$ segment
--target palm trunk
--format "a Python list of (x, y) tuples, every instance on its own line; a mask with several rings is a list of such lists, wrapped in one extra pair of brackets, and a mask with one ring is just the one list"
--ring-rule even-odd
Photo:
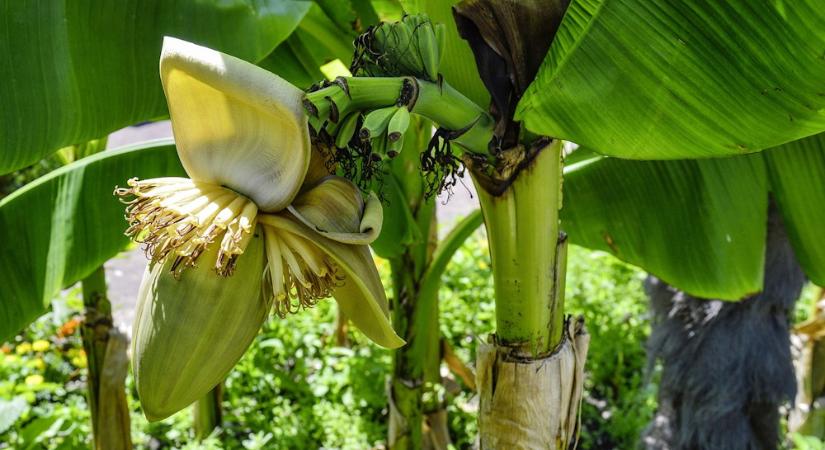
[(565, 319), (563, 314), (564, 284), (566, 269), (566, 239), (559, 229), (558, 210), (561, 204), (561, 142), (553, 141), (540, 148), (519, 167), (514, 177), (501, 184), (493, 183), (474, 172), (487, 231), (494, 277), (496, 298), (496, 332), (489, 342), (481, 346), (477, 363), (477, 382), (480, 398), (479, 423), (481, 449), (541, 448), (546, 449), (566, 449), (575, 447), (577, 441), (584, 366), (589, 341), (582, 320)]
[(659, 410), (643, 436), (644, 446), (649, 449), (703, 450), (774, 449), (779, 445), (780, 405), (793, 399), (796, 389), (790, 349), (790, 316), (806, 278), (797, 262), (776, 208), (771, 206), (769, 214), (763, 291), (738, 302), (698, 299), (685, 294), (652, 277), (646, 283), (655, 319), (649, 345), (650, 358), (660, 358), (663, 368), (659, 391)]
[(87, 356), (88, 366), (87, 388), (88, 392), (88, 403), (91, 414), (94, 446), (95, 450), (128, 450), (132, 449), (129, 412), (126, 396), (125, 381), (128, 365), (127, 349), (129, 340), (113, 326), (110, 305), (106, 292), (105, 272), (102, 266), (82, 281), (82, 286), (85, 312), (82, 328), (83, 347)]

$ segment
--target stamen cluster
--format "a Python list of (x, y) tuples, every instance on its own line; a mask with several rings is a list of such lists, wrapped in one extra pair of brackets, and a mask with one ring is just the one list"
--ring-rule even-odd
[(321, 299), (329, 297), (335, 288), (341, 285), (344, 278), (337, 274), (335, 263), (325, 254), (308, 240), (291, 232), (269, 226), (263, 226), (268, 264), (267, 269), (274, 301), (274, 310), (281, 317), (312, 307)]
[(148, 258), (155, 262), (173, 258), (172, 271), (177, 279), (187, 267), (194, 267), (201, 254), (214, 242), (221, 242), (214, 268), (220, 276), (231, 276), (238, 258), (244, 251), (255, 227), (258, 210), (253, 201), (231, 190), (214, 184), (193, 181), (185, 178), (164, 178), (141, 180), (134, 178), (128, 181), (128, 188), (116, 188), (114, 193), (127, 205), (126, 216), (130, 226), (125, 233), (136, 241), (145, 244), (144, 250)]

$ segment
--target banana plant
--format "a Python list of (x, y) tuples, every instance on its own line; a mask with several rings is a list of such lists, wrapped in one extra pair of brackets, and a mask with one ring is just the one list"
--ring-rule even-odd
[[(394, 73), (398, 78), (351, 78), (307, 94), (311, 123), (333, 135), (336, 129), (322, 126), (356, 111), (376, 111), (396, 104), (439, 124), (442, 145), (433, 145), (424, 158), (448, 173), (458, 157), (469, 167), (477, 185), (488, 232), (496, 287), (496, 334), (478, 362), (481, 401), (480, 424), (483, 447), (531, 446), (564, 449), (575, 442), (578, 406), (587, 339), (579, 322), (563, 320), (564, 236), (559, 234), (558, 210), (561, 206), (561, 147), (558, 137), (585, 144), (597, 151), (626, 158), (663, 159), (726, 156), (752, 152), (823, 131), (823, 76), (821, 54), (823, 14), (811, 1), (792, 6), (730, 2), (723, 6), (703, 1), (651, 5), (644, 1), (559, 2), (520, 2), (516, 8), (483, 1), (461, 1), (454, 10), (463, 36), (467, 38), (492, 102), (492, 115), (453, 88), (449, 72), (436, 81), (421, 79), (422, 73)], [(778, 34), (782, 38), (773, 47), (756, 44)], [(533, 52), (538, 40), (548, 51), (546, 58)], [(513, 429), (536, 431), (515, 435)], [(610, 246), (611, 235), (600, 237)], [(745, 80), (730, 74), (747, 73)], [(682, 21), (685, 16), (703, 20)], [(546, 24), (559, 23), (557, 31)]]
[(440, 329), (438, 293), (442, 274), (455, 251), (482, 224), (479, 210), (470, 214), (458, 222), (442, 241), (437, 240), (434, 198), (427, 197), (426, 184), (419, 171), (419, 150), (425, 147), (431, 133), (431, 125), (427, 122), (413, 118), (403, 136), (403, 144), (398, 156), (386, 164), (383, 182), (383, 192), (387, 199), (385, 205), (385, 221), (381, 236), (371, 245), (377, 254), (390, 262), (392, 286), (391, 308), (393, 312), (393, 328), (408, 344), (394, 351), (392, 376), (388, 388), (388, 401), (390, 405), (388, 447), (395, 449), (414, 449), (418, 448), (447, 449), (450, 441), (448, 429), (446, 401), (442, 384), (441, 364), (444, 359)]
[[(126, 149), (116, 154), (107, 155), (105, 159), (98, 161), (84, 161), (69, 168), (62, 173), (56, 173), (53, 178), (41, 180), (44, 186), (64, 183), (68, 179), (75, 179), (76, 192), (68, 192), (62, 195), (90, 195), (97, 192), (94, 196), (98, 196), (105, 190), (107, 181), (111, 184), (118, 180), (122, 181), (128, 178), (124, 174), (129, 173), (141, 175), (141, 178), (155, 174), (162, 175), (179, 175), (183, 173), (173, 150), (167, 142), (155, 146), (151, 145), (145, 148)], [(113, 245), (99, 254), (93, 255), (76, 255), (86, 265), (86, 260), (102, 262), (118, 249), (123, 247), (125, 243), (121, 236), (109, 232), (121, 228), (112, 220), (120, 215), (107, 208), (100, 210), (91, 211), (84, 214), (84, 219), (98, 224), (98, 230), (111, 235)], [(306, 39), (310, 32), (299, 33), (302, 29), (317, 30), (328, 26), (329, 19), (319, 15), (319, 6), (313, 4), (291, 39), (297, 36)], [(475, 228), (466, 226), (460, 228), (458, 233), (450, 234), (457, 237), (449, 241), (454, 243), (446, 246), (452, 250), (436, 253), (443, 256), (437, 260), (442, 262), (435, 265), (442, 270), (446, 264), (446, 259), (457, 247), (456, 243), (462, 240)], [(198, 427), (201, 433), (206, 433), (216, 425), (215, 420), (205, 421), (198, 420)], [(429, 281), (428, 286), (438, 286), (440, 272), (427, 272)], [(285, 74), (289, 74), (290, 64), (283, 64), (282, 60), (276, 67)], [(317, 61), (326, 56), (310, 59), (309, 67), (315, 67), (317, 72)], [(86, 164), (100, 167), (100, 171), (86, 172)], [(78, 277), (69, 275), (61, 284), (69, 284)], [(265, 66), (277, 53), (277, 49), (265, 60), (260, 63)], [(480, 216), (476, 215), (471, 217), (470, 224), (477, 224)], [(152, 163), (158, 163), (158, 171), (148, 170)], [(331, 39), (326, 39), (327, 47), (332, 48), (336, 47)], [(22, 196), (14, 205), (21, 206), (25, 203)], [(426, 288), (430, 295), (434, 295), (435, 288)], [(60, 258), (61, 254), (49, 255), (50, 258)], [(211, 407), (210, 412), (219, 411), (219, 408)], [(333, 56), (347, 57), (339, 52)], [(68, 239), (73, 235), (69, 232), (64, 239)], [(200, 418), (206, 417), (203, 413), (196, 415)], [(27, 196), (24, 200), (31, 201), (31, 196)], [(14, 330), (16, 325), (11, 325), (9, 329)], [(120, 165), (129, 162), (120, 170)], [(210, 401), (212, 397), (208, 396), (204, 399)], [(59, 244), (60, 238), (52, 243)], [(21, 208), (8, 208), (7, 211), (17, 209)], [(31, 267), (25, 267), (20, 271), (24, 271)], [(98, 236), (102, 242), (105, 237)], [(48, 210), (48, 205), (42, 206)], [(38, 236), (29, 236), (34, 239)], [(36, 190), (34, 185), (31, 190)], [(31, 308), (36, 310), (40, 308)]]
[[(541, 137), (565, 138), (620, 157), (659, 159), (729, 155), (757, 150), (823, 131), (822, 66), (823, 14), (813, 1), (754, 5), (739, 0), (722, 6), (705, 0), (653, 6), (639, 0), (572, 1), (560, 23), (556, 40), (543, 20), (530, 21), (546, 2), (524, 2), (522, 13), (501, 15), (502, 31), (483, 19), (498, 16), (496, 6), (473, 1), (463, 3), (464, 35), (470, 38), (482, 77), (494, 106), (490, 115), (478, 90), (461, 95), (460, 78), (444, 68), (441, 79), (420, 79), (401, 72), (386, 78), (350, 78), (306, 95), (308, 111), (314, 118), (317, 131), (326, 119), (400, 105), (435, 122), (441, 128), (422, 162), (441, 186), (442, 174), (454, 175), (459, 159), (468, 165), (484, 198), (482, 202), (496, 274), (497, 331), (481, 373), (482, 445), (488, 447), (516, 445), (566, 446), (575, 439), (575, 422), (586, 341), (579, 324), (563, 325), (564, 239), (559, 239), (557, 213), (561, 188), (560, 141)], [(28, 148), (46, 148), (83, 136), (61, 124), (34, 136), (61, 136)], [(538, 75), (533, 72), (542, 56), (530, 57), (523, 34), (535, 37), (550, 51)], [(525, 442), (500, 425), (504, 417), (523, 422), (524, 428), (535, 432), (536, 442)], [(48, 271), (48, 289), (53, 291), (67, 281), (65, 260), (62, 271)], [(45, 267), (44, 260), (61, 259), (38, 244), (34, 267)], [(564, 380), (560, 388), (549, 385), (547, 373), (563, 365), (567, 370), (555, 380)], [(7, 167), (20, 166), (28, 157), (18, 144)], [(535, 383), (508, 383), (515, 373), (535, 373)], [(545, 418), (529, 411), (560, 411), (548, 427)], [(19, 324), (31, 317), (33, 308), (13, 311)], [(473, 61), (447, 58), (451, 67), (473, 67)], [(155, 96), (134, 96), (140, 101), (151, 97), (162, 105), (159, 88), (155, 85)], [(18, 286), (21, 291), (41, 288), (44, 282), (37, 280), (27, 288)], [(41, 309), (45, 296), (42, 291), (34, 293)], [(458, 41), (451, 40), (444, 48), (462, 47)], [(562, 406), (551, 398), (567, 398)], [(518, 232), (519, 242), (508, 242)]]

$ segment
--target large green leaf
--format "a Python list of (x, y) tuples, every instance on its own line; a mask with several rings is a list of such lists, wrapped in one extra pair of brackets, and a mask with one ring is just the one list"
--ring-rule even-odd
[(639, 266), (689, 293), (702, 297), (735, 300), (762, 289), (762, 268), (765, 242), (767, 202), (767, 178), (763, 162), (759, 155), (732, 158), (699, 160), (659, 161), (630, 161), (607, 157), (597, 157), (571, 165), (566, 169), (564, 187), (563, 228), (576, 244), (609, 252), (623, 260)]
[(671, 159), (734, 155), (752, 152), (825, 131), (825, 8), (820, 0), (726, 0), (653, 1), (649, 0), (573, 0), (537, 77), (521, 100), (516, 116), (535, 132), (573, 141), (605, 154), (634, 159)]
[(149, 178), (164, 176), (185, 176), (174, 148), (168, 140), (161, 143), (104, 152), (85, 158), (54, 171), (29, 184), (0, 201), (0, 240), (3, 244), (0, 260), (0, 341), (4, 341), (45, 311), (50, 301), (61, 289), (82, 279), (121, 250), (129, 242), (125, 235), (124, 206), (112, 194), (115, 185), (123, 185), (130, 177)]
[[(563, 226), (576, 244), (610, 252), (621, 259), (639, 266), (683, 290), (700, 297), (735, 300), (761, 290), (767, 220), (766, 214), (769, 190), (775, 199), (799, 261), (808, 276), (817, 284), (825, 284), (825, 243), (822, 238), (825, 227), (825, 132), (817, 135), (767, 150), (760, 154), (718, 159), (661, 161), (633, 161), (597, 156), (570, 165), (565, 172), (565, 198), (562, 212)], [(588, 155), (587, 149), (573, 152)]]
[(1, 0), (0, 5), (0, 81), (0, 174), (31, 164), (61, 147), (99, 137), (119, 128), (166, 114), (166, 107), (158, 75), (158, 61), (163, 35), (169, 35), (186, 39), (256, 62), (268, 54), (293, 31), (312, 3), (286, 0), (124, 0), (109, 2), (87, 0)]
[(778, 148), (765, 151), (763, 155), (766, 162), (772, 190), (799, 262), (810, 279), (820, 285), (825, 285), (825, 133), (787, 144)]

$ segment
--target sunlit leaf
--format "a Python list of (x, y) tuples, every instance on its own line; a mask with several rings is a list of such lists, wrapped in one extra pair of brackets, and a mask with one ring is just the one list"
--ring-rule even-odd
[(129, 243), (125, 235), (124, 206), (112, 194), (115, 185), (124, 185), (126, 180), (132, 177), (184, 176), (173, 145), (167, 142), (103, 152), (65, 166), (29, 184), (0, 201), (0, 239), (4, 243), (0, 258), (0, 335), (0, 342), (7, 339), (45, 311), (52, 298), (63, 288), (80, 280), (123, 249)]
[(104, 3), (91, 0), (53, 1), (20, 0), (3, 2), (0, 6), (0, 29), (5, 33), (0, 42), (0, 97), (0, 174), (34, 163), (61, 147), (96, 138), (122, 127), (165, 115), (166, 109), (158, 74), (158, 61), (163, 35), (170, 35), (208, 46), (256, 63), (268, 54), (293, 31), (312, 3), (286, 0), (170, 1), (160, 0), (127, 0)]
[(761, 290), (762, 283), (769, 194), (775, 199), (798, 260), (809, 278), (819, 284), (825, 284), (825, 243), (822, 238), (825, 221), (825, 134), (820, 134), (751, 155), (708, 160), (633, 161), (597, 156), (570, 165), (565, 172), (565, 198), (562, 213), (563, 227), (575, 244), (609, 252), (658, 276), (670, 284), (699, 297), (737, 300)]
[(519, 104), (517, 115), (534, 132), (573, 141), (602, 153), (631, 159), (671, 159), (734, 155), (756, 151), (825, 131), (825, 10), (820, 0), (772, 1), (728, 0), (651, 1), (647, 0), (573, 0), (537, 77)]

